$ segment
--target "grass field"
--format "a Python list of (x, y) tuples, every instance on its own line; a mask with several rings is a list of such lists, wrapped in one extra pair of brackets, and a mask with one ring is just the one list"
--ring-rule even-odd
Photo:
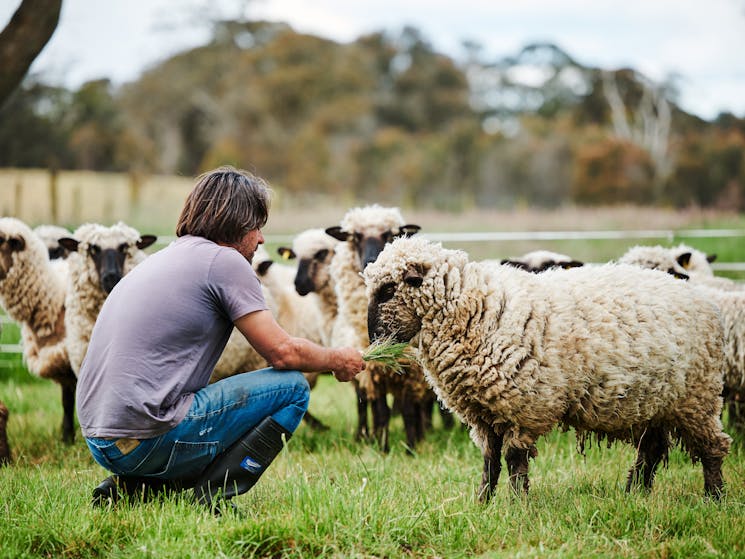
[[(390, 454), (383, 455), (370, 445), (354, 441), (355, 417), (353, 389), (325, 376), (312, 393), (310, 410), (331, 428), (320, 434), (302, 424), (286, 448), (254, 489), (236, 499), (238, 510), (217, 518), (179, 497), (97, 511), (89, 506), (91, 490), (107, 473), (92, 460), (80, 436), (72, 447), (59, 442), (61, 416), (60, 393), (57, 385), (28, 375), (17, 354), (0, 354), (0, 398), (11, 411), (8, 433), (15, 463), (0, 470), (0, 558), (38, 557), (197, 558), (230, 557), (650, 557), (745, 557), (745, 441), (737, 437), (723, 466), (727, 492), (719, 503), (704, 499), (701, 465), (693, 465), (680, 450), (672, 451), (668, 467), (660, 469), (653, 492), (624, 493), (626, 474), (635, 456), (631, 447), (588, 445), (584, 456), (578, 453), (573, 433), (556, 431), (538, 442), (538, 458), (531, 462), (531, 494), (527, 497), (512, 496), (503, 471), (496, 496), (485, 506), (474, 498), (481, 474), (482, 458), (463, 428), (445, 429), (435, 414), (435, 426), (412, 457), (405, 452), (401, 417), (393, 417)], [(489, 218), (416, 214), (409, 219), (432, 231), (554, 229), (745, 227), (740, 216), (633, 212), (618, 213), (493, 215)], [(479, 257), (502, 257), (537, 248), (552, 248), (591, 262), (619, 256), (629, 243), (610, 245), (606, 243), (569, 243), (558, 246), (481, 246)], [(745, 261), (745, 248), (740, 240), (707, 239), (694, 245), (719, 255), (725, 261)], [(327, 224), (321, 218), (340, 219), (320, 212), (313, 217), (293, 218), (278, 214), (268, 233), (288, 232)], [(17, 342), (18, 329), (5, 323), (1, 343)]]

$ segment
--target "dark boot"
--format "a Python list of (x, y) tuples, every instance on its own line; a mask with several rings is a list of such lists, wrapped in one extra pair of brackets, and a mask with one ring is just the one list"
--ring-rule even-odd
[(219, 500), (226, 500), (250, 490), (284, 446), (284, 441), (288, 440), (292, 433), (288, 431), (271, 417), (267, 417), (222, 454), (218, 455), (196, 481), (194, 492), (197, 502), (208, 506), (214, 510), (219, 508)]
[(92, 507), (99, 507), (112, 505), (125, 497), (131, 502), (146, 502), (159, 495), (163, 496), (178, 492), (190, 486), (178, 480), (170, 480), (150, 477), (128, 476), (120, 476), (114, 475), (106, 478), (93, 490)]

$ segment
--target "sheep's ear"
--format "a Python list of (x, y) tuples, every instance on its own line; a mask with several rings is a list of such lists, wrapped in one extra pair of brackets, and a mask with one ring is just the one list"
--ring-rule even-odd
[(292, 249), (288, 247), (279, 247), (277, 250), (278, 254), (285, 260), (293, 259), (296, 258), (296, 255)]
[(521, 261), (508, 259), (504, 259), (499, 263), (503, 265), (507, 265), (523, 270), (528, 271), (529, 269), (527, 264)]
[(676, 260), (683, 268), (687, 269), (690, 263), (690, 259), (692, 255), (691, 252), (686, 252), (679, 255)]
[(78, 247), (79, 243), (76, 239), (67, 237), (63, 237), (58, 239), (59, 244), (63, 247), (71, 252), (76, 252)]
[(561, 268), (566, 269), (568, 269), (577, 267), (581, 267), (585, 264), (584, 263), (580, 261), (573, 260), (568, 262), (563, 262), (560, 264)]
[(156, 242), (157, 236), (149, 234), (141, 236), (136, 245), (138, 249), (144, 249), (150, 246)]
[(11, 237), (7, 239), (8, 246), (12, 252), (19, 252), (25, 249), (26, 243), (24, 237)]
[(416, 234), (421, 228), (420, 226), (413, 224), (408, 224), (400, 227), (399, 230), (399, 236), (406, 237), (410, 237)]
[(346, 241), (350, 238), (350, 234), (346, 232), (342, 231), (341, 226), (333, 226), (325, 229), (326, 234), (327, 234), (338, 240), (342, 241)]
[(407, 269), (404, 275), (404, 282), (408, 285), (414, 287), (420, 287), (423, 282), (423, 278), (426, 273), (426, 270), (424, 270), (423, 266), (417, 265), (410, 265)]
[(717, 254), (707, 254), (706, 258), (707, 262), (712, 263), (717, 259)]
[(674, 278), (684, 280), (688, 280), (689, 276), (688, 275), (684, 273), (678, 272), (672, 268), (667, 269), (667, 273), (673, 276)]
[(256, 268), (257, 274), (261, 276), (264, 276), (273, 263), (273, 261), (271, 260), (266, 260), (259, 263)]

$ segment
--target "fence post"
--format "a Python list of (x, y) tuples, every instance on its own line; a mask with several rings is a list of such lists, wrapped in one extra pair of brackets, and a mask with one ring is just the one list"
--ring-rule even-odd
[(50, 170), (49, 194), (50, 198), (50, 216), (52, 224), (58, 224), (58, 169), (53, 166)]

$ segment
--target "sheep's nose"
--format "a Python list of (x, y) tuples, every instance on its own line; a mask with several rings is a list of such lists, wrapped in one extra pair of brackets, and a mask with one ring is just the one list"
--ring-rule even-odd
[(100, 281), (101, 287), (107, 295), (114, 287), (122, 277), (122, 270), (117, 257), (117, 254), (114, 250), (108, 249), (103, 251), (101, 260)]
[(120, 281), (121, 277), (120, 275), (114, 272), (110, 272), (103, 275), (101, 279), (101, 285), (106, 294), (110, 293), (116, 284)]

